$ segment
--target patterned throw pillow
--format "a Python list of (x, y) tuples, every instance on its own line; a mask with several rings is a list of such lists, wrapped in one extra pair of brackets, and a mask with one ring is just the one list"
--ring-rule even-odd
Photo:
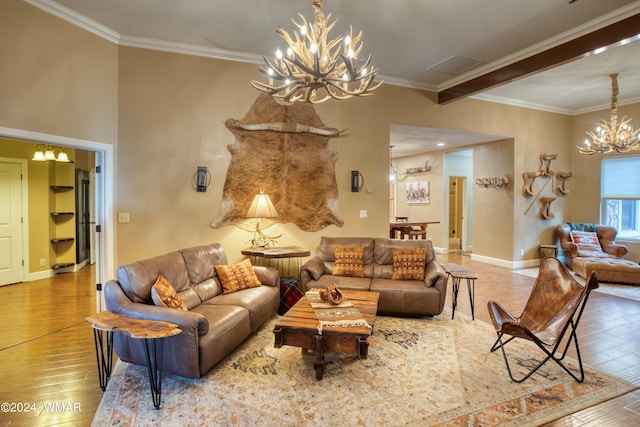
[(418, 248), (414, 249), (392, 249), (393, 269), (392, 280), (424, 280), (425, 276), (425, 266), (426, 248)]
[(160, 275), (153, 286), (151, 292), (152, 299), (155, 305), (187, 311), (189, 311), (181, 298), (170, 283), (161, 275)]
[(245, 259), (238, 264), (232, 265), (215, 265), (214, 267), (223, 288), (223, 294), (229, 294), (241, 290), (261, 286), (261, 283), (257, 277), (252, 267), (252, 265), (249, 259)]
[(595, 232), (586, 232), (582, 231), (572, 230), (570, 234), (573, 242), (577, 245), (579, 250), (602, 251), (602, 249), (596, 234)]
[(333, 275), (340, 276), (355, 277), (364, 278), (364, 247), (362, 246), (357, 247), (351, 246), (334, 246), (333, 250), (335, 262), (334, 261)]

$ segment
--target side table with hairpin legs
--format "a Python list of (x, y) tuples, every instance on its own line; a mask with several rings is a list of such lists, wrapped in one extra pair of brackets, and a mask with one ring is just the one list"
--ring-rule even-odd
[[(150, 320), (136, 319), (124, 317), (112, 312), (103, 311), (85, 318), (87, 322), (91, 323), (93, 327), (99, 378), (101, 391), (105, 391), (106, 387), (111, 375), (113, 358), (113, 332), (127, 333), (130, 337), (142, 339), (147, 362), (147, 368), (153, 404), (156, 409), (160, 409), (161, 397), (163, 339), (178, 334), (182, 332), (176, 324), (167, 322)], [(102, 339), (106, 333), (106, 346)]]
[(448, 278), (451, 277), (452, 281), (452, 319), (454, 318), (457, 305), (457, 299), (460, 286), (460, 282), (462, 279), (466, 279), (469, 296), (472, 319), (475, 320), (474, 310), (475, 290), (475, 280), (479, 277), (476, 273), (459, 265), (451, 263), (443, 263), (442, 266), (446, 273)]

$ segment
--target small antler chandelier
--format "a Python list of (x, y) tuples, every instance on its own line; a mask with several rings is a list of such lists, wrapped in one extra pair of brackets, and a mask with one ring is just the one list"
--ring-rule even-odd
[(328, 34), (338, 20), (330, 21), (331, 13), (325, 17), (322, 7), (322, 0), (313, 0), (314, 18), (313, 23), (308, 23), (300, 13), (301, 23), (291, 20), (297, 29), (292, 36), (280, 26), (276, 32), (284, 39), (288, 46), (286, 52), (277, 49), (275, 59), (270, 60), (264, 57), (266, 65), (258, 69), (269, 77), (268, 84), (256, 81), (251, 81), (252, 86), (258, 90), (287, 102), (304, 101), (314, 104), (324, 102), (330, 98), (342, 100), (357, 96), (369, 96), (382, 82), (373, 85), (377, 70), (370, 66), (371, 54), (361, 67), (356, 66), (356, 62), (363, 46), (361, 42), (362, 30), (355, 37), (351, 26), (349, 35), (328, 41)]
[(635, 129), (629, 124), (631, 119), (624, 116), (618, 123), (617, 102), (618, 91), (617, 74), (611, 74), (612, 92), (610, 114), (610, 122), (604, 120), (597, 125), (595, 130), (585, 132), (592, 140), (585, 139), (583, 146), (576, 146), (581, 154), (608, 153), (615, 151), (618, 152), (624, 152), (640, 150), (640, 129)]

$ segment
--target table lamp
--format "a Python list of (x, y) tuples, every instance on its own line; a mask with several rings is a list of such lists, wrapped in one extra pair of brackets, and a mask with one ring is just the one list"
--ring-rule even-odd
[(253, 248), (260, 247), (267, 248), (270, 246), (275, 245), (277, 237), (278, 239), (282, 235), (274, 236), (268, 236), (263, 233), (261, 229), (262, 220), (265, 218), (271, 218), (278, 217), (279, 215), (268, 195), (264, 193), (261, 189), (260, 193), (255, 196), (245, 216), (248, 218), (258, 218), (252, 242)]

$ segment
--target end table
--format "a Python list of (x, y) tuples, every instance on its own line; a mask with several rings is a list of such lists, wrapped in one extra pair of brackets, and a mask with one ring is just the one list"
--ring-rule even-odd
[[(176, 324), (160, 321), (136, 319), (124, 317), (112, 312), (105, 311), (89, 316), (85, 320), (91, 323), (93, 327), (99, 378), (101, 390), (104, 392), (111, 375), (112, 367), (113, 336), (114, 332), (120, 332), (128, 334), (132, 338), (143, 339), (153, 404), (156, 409), (160, 409), (161, 395), (162, 366), (163, 338), (173, 336), (182, 332)], [(103, 332), (106, 332), (106, 355), (103, 339)]]

